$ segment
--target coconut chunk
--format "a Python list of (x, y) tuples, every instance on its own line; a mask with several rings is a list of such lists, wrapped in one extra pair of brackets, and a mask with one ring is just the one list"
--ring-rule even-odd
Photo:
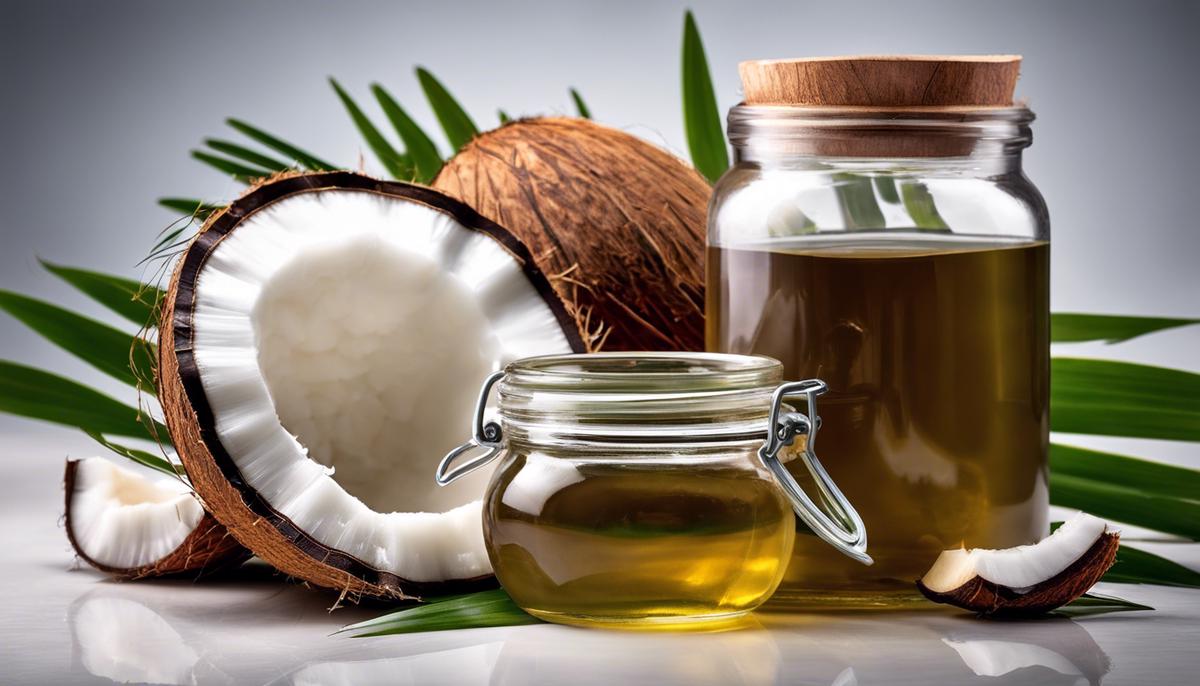
[(65, 481), (66, 497), (66, 526), (69, 539), (80, 557), (99, 569), (123, 577), (155, 576), (218, 568), (227, 563), (243, 559), (248, 556), (204, 510), (184, 481), (136, 466), (120, 466), (98, 456), (67, 461)]
[(1119, 533), (1109, 530), (1104, 520), (1079, 512), (1050, 536), (1035, 544), (1000, 550), (979, 549), (967, 550), (949, 550), (942, 553), (928, 572), (917, 583), (918, 589), (931, 600), (972, 610), (984, 616), (1028, 616), (1047, 612), (1070, 602), (1090, 589), (1114, 563), (1119, 543)]
[(1017, 590), (1029, 588), (1047, 580), (1062, 572), (1089, 550), (1107, 529), (1105, 521), (1085, 513), (1078, 513), (1048, 537), (1037, 543), (1006, 549), (973, 549), (969, 551), (958, 549), (943, 552), (930, 570), (922, 579), (922, 583), (932, 591), (944, 593), (960, 587), (975, 575), (998, 585)]

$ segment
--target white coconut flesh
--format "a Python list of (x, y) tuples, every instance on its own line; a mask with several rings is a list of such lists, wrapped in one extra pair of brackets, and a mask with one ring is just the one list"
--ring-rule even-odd
[(81, 459), (76, 462), (68, 522), (72, 537), (81, 553), (98, 564), (117, 569), (134, 569), (155, 563), (177, 549), (198, 525), (204, 514), (203, 509), (188, 487), (178, 479), (140, 468), (119, 466), (99, 457)]
[(412, 581), (436, 581), (491, 573), (481, 533), (479, 502), (488, 476), (486, 470), (440, 490), (433, 480), (433, 468), (446, 452), (469, 437), (474, 405), (482, 378), (516, 358), (572, 351), (558, 318), (515, 259), (494, 238), (461, 225), (452, 216), (413, 201), (359, 191), (328, 189), (286, 197), (251, 215), (215, 247), (197, 278), (193, 313), (194, 357), (220, 440), (246, 483), (273, 508), (320, 544)]
[(958, 549), (944, 551), (921, 581), (929, 590), (939, 593), (946, 593), (958, 588), (977, 576), (1001, 586), (1020, 592), (1029, 589), (1058, 575), (1087, 552), (1107, 530), (1105, 521), (1085, 513), (1078, 513), (1067, 521), (1052, 534), (1038, 543), (1006, 549)]

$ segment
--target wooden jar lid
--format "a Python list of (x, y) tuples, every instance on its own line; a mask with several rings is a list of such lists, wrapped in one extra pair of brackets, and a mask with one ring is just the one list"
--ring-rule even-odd
[(738, 66), (747, 105), (784, 105), (830, 107), (908, 108), (978, 108), (1011, 106), (1021, 60), (1019, 55), (974, 56), (934, 56), (899, 55), (879, 56), (826, 57), (745, 61)]
[[(783, 106), (817, 108), (831, 112), (848, 111), (868, 117), (878, 115), (889, 118), (901, 115), (950, 121), (975, 116), (982, 110), (1013, 107), (1013, 96), (1022, 57), (1015, 55), (975, 56), (896, 56), (857, 56), (745, 61), (738, 65), (745, 96), (744, 106)], [(794, 152), (839, 157), (954, 157), (972, 155), (978, 144), (971, 136), (946, 135), (938, 131), (903, 127), (867, 126), (797, 138), (786, 143)]]

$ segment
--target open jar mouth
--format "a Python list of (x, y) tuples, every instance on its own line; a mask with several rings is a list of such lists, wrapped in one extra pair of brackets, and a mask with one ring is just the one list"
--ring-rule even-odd
[(693, 444), (697, 443), (764, 440), (773, 390), (782, 382), (782, 363), (769, 357), (708, 353), (647, 352), (643, 353), (599, 353), (583, 355), (557, 355), (529, 358), (509, 364), (499, 385), (499, 406), (504, 432), (514, 439), (540, 442), (661, 443)]

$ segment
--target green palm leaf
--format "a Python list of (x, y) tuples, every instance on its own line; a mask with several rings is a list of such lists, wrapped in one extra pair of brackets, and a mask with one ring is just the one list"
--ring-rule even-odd
[(1172, 369), (1113, 361), (1054, 357), (1051, 362), (1051, 430), (1058, 432), (1152, 438), (1200, 442), (1200, 375)]
[(294, 160), (301, 166), (311, 170), (334, 170), (338, 167), (322, 160), (310, 153), (276, 137), (241, 120), (233, 118), (227, 118), (226, 124), (244, 135), (269, 148), (284, 155), (290, 160)]
[[(1165, 558), (1122, 543), (1119, 547), (1114, 564), (1104, 576), (1101, 581), (1116, 583), (1139, 583), (1200, 588), (1200, 573)], [(1051, 532), (1056, 530), (1064, 523), (1060, 521), (1051, 523)]]
[(851, 230), (880, 228), (886, 225), (882, 211), (876, 199), (872, 179), (861, 175), (849, 173), (838, 173), (833, 176), (835, 182), (834, 189), (846, 228)]
[(436, 77), (424, 68), (418, 67), (416, 73), (421, 86), (454, 151), (459, 150), (480, 133), (467, 113)]
[(208, 138), (203, 141), (208, 147), (237, 159), (242, 160), (263, 169), (277, 172), (289, 169), (290, 165), (263, 154), (228, 141), (218, 139)]
[(692, 14), (689, 10), (685, 15), (682, 55), (682, 83), (684, 123), (692, 161), (697, 170), (713, 183), (729, 168), (728, 152), (713, 87), (701, 39)]
[(383, 166), (394, 179), (411, 180), (413, 171), (403, 156), (388, 142), (356, 103), (334, 78), (328, 80), (345, 107), (356, 127)]
[(1080, 617), (1117, 612), (1138, 611), (1151, 611), (1155, 608), (1116, 597), (1090, 593), (1086, 593), (1067, 605), (1054, 610), (1052, 614), (1069, 617)]
[(505, 110), (501, 109), (496, 111), (500, 123), (505, 124), (511, 121), (511, 118)]
[(883, 201), (890, 204), (900, 204), (901, 200), (895, 178), (888, 176), (877, 176), (873, 178), (873, 183), (877, 192)]
[(161, 456), (148, 452), (127, 447), (110, 441), (102, 435), (92, 431), (86, 431), (90, 437), (109, 450), (140, 464), (171, 476), (178, 476), (186, 474), (181, 467), (173, 464)]
[(54, 344), (110, 376), (130, 385), (154, 393), (154, 345), (143, 339), (130, 335), (104, 324), (48, 303), (8, 291), (0, 290), (0, 307)]
[(416, 180), (426, 184), (434, 178), (443, 165), (443, 160), (433, 141), (409, 116), (390, 94), (380, 84), (373, 84), (371, 89), (384, 112), (393, 125), (404, 144), (416, 170)]
[(380, 617), (344, 627), (336, 633), (347, 633), (355, 637), (364, 637), (417, 632), (472, 628), (507, 626), (541, 623), (539, 620), (520, 609), (503, 590), (497, 589), (442, 599), (384, 615)]
[(572, 88), (570, 90), (570, 94), (575, 105), (579, 117), (586, 119), (593, 119), (590, 111), (582, 97), (576, 89)]
[(1200, 540), (1200, 502), (1196, 501), (1164, 497), (1141, 491), (1124, 487), (1117, 482), (1093, 480), (1056, 472), (1051, 469), (1049, 479), (1051, 502), (1056, 505), (1078, 509), (1109, 519), (1186, 537), (1192, 540)]
[(163, 207), (187, 216), (193, 216), (201, 220), (205, 219), (211, 214), (224, 208), (224, 206), (205, 202), (197, 199), (174, 197), (158, 198), (158, 204)]
[(67, 282), (102, 305), (140, 327), (157, 326), (157, 305), (165, 295), (159, 288), (125, 278), (82, 269), (63, 266), (40, 260), (41, 264), (49, 271)]
[(1103, 577), (1102, 581), (1118, 583), (1140, 583), (1183, 587), (1200, 588), (1200, 573), (1163, 557), (1122, 544), (1118, 550), (1115, 563)]
[(1050, 444), (1049, 461), (1051, 473), (1067, 475), (1081, 479), (1118, 484), (1124, 488), (1142, 491), (1154, 496), (1195, 500), (1200, 499), (1200, 471), (1119, 455), (1059, 444)]
[[(101, 434), (139, 438), (149, 440), (167, 440), (166, 427), (160, 423), (144, 417), (140, 412), (90, 388), (53, 374), (0, 359), (0, 412), (72, 426)], [(151, 428), (142, 421), (150, 422)]]
[(272, 171), (249, 166), (239, 162), (219, 157), (200, 150), (193, 150), (190, 156), (223, 173), (231, 176), (243, 183), (250, 183), (259, 178), (269, 176)]
[[(925, 184), (908, 181), (900, 184), (900, 191), (905, 209), (912, 220), (915, 227), (926, 230), (944, 230), (950, 228), (938, 211), (932, 195)], [(882, 222), (882, 214), (879, 219)], [(878, 226), (884, 226), (881, 222)]]
[(1052, 313), (1051, 318), (1051, 342), (1077, 342), (1103, 340), (1109, 343), (1123, 342), (1153, 332), (1200, 323), (1200, 319), (1188, 319), (1081, 314), (1077, 313)]
[(160, 240), (153, 246), (148, 256), (139, 263), (139, 265), (143, 264), (148, 261), (168, 254), (171, 250), (181, 247), (189, 241), (190, 237), (184, 239), (183, 235), (191, 225), (190, 221), (184, 225), (170, 231), (162, 236)]

